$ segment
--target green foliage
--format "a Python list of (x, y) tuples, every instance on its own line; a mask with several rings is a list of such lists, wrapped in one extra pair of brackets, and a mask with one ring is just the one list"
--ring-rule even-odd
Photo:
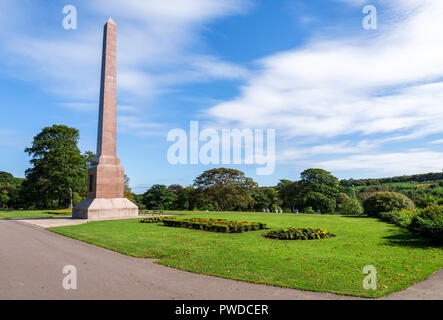
[(177, 198), (176, 194), (164, 185), (156, 184), (149, 189), (143, 196), (143, 202), (148, 209), (154, 209), (167, 210), (172, 208), (174, 202)]
[(47, 211), (43, 212), (50, 215), (72, 215), (72, 210), (49, 210)]
[(305, 197), (304, 205), (312, 208), (315, 212), (319, 212), (323, 214), (327, 214), (334, 213), (336, 206), (336, 202), (335, 198), (329, 197), (326, 195), (319, 192), (308, 192)]
[(203, 197), (203, 205), (210, 203), (214, 206), (215, 210), (225, 211), (246, 210), (252, 206), (254, 202), (251, 192), (256, 190), (259, 186), (250, 178), (246, 177), (244, 173), (235, 169), (219, 168), (215, 169), (207, 170), (194, 180), (194, 186), (200, 193)]
[(268, 187), (264, 187), (260, 188), (256, 188), (251, 191), (252, 195), (254, 201), (251, 210), (260, 212), (265, 209), (268, 209), (274, 213), (276, 209), (280, 209), (277, 203), (279, 202), (279, 193), (276, 188)]
[(440, 173), (435, 173), (419, 174), (407, 176), (408, 175), (387, 178), (375, 179), (357, 179), (341, 180), (341, 184), (346, 187), (359, 186), (371, 186), (392, 183), (399, 183), (420, 182), (418, 183), (429, 181), (434, 181), (443, 180), (443, 173), (439, 172)]
[(242, 233), (242, 232), (258, 230), (266, 228), (266, 224), (258, 222), (246, 222), (230, 221), (223, 219), (190, 218), (165, 217), (162, 222), (163, 222), (165, 226), (195, 229), (206, 231), (229, 233)]
[(417, 207), (421, 208), (425, 208), (432, 205), (437, 203), (437, 199), (433, 196), (430, 194), (424, 194), (423, 197), (422, 195), (418, 201), (416, 201)]
[(351, 198), (347, 194), (343, 193), (341, 193), (337, 201), (337, 212), (344, 215), (360, 215), (364, 213), (363, 207), (359, 200)]
[(393, 192), (377, 192), (363, 202), (364, 213), (370, 216), (377, 216), (379, 213), (384, 212), (398, 211), (402, 209), (406, 209), (411, 210), (415, 207), (413, 202), (408, 198), (405, 195)]
[(26, 170), (26, 180), (23, 186), (23, 193), (27, 200), (28, 206), (40, 208), (59, 207), (73, 207), (73, 193), (76, 192), (86, 195), (88, 163), (93, 158), (93, 153), (89, 152), (82, 155), (77, 145), (79, 138), (79, 130), (62, 125), (54, 125), (51, 127), (45, 127), (39, 134), (35, 136), (31, 147), (24, 150), (33, 158), (30, 161), (33, 167)]
[(0, 207), (6, 207), (10, 200), (10, 198), (7, 190), (4, 190), (0, 191)]
[(273, 230), (267, 233), (266, 237), (274, 239), (283, 240), (310, 240), (323, 239), (335, 237), (335, 235), (331, 234), (326, 230), (321, 228), (303, 227), (293, 227), (289, 228), (281, 229), (277, 230)]
[(419, 214), (413, 217), (411, 223), (409, 227), (410, 230), (423, 236), (429, 239), (434, 242), (439, 243), (443, 243), (443, 206), (434, 205), (422, 210)]
[(324, 213), (322, 214), (334, 213), (336, 206), (336, 200), (340, 192), (343, 191), (343, 187), (339, 185), (339, 180), (329, 172), (322, 169), (307, 169), (301, 173), (301, 180), (294, 187), (293, 193), (295, 194), (295, 203), (297, 207), (303, 211), (306, 211), (306, 208), (311, 207), (314, 211)]
[(310, 207), (306, 207), (304, 211), (304, 213), (309, 214), (314, 214), (316, 213), (313, 208), (309, 206)]
[(144, 218), (139, 221), (142, 223), (158, 223), (163, 222), (164, 217), (162, 216), (158, 216), (160, 217), (152, 217)]
[(383, 212), (378, 215), (381, 219), (395, 224), (404, 228), (409, 228), (413, 218), (414, 217), (419, 213), (415, 211), (403, 209), (399, 211), (387, 212)]
[(0, 207), (18, 207), (22, 206), (22, 202), (20, 198), (20, 193), (22, 188), (22, 184), (25, 179), (19, 178), (15, 178), (12, 174), (5, 172), (0, 172)]
[(130, 181), (129, 177), (125, 174), (124, 177), (124, 197), (134, 203), (136, 202), (136, 196), (132, 191), (132, 190), (129, 185)]
[(289, 180), (283, 179), (282, 178), (276, 187), (277, 190), (279, 195), (279, 199), (284, 210), (289, 209), (289, 213), (295, 211), (295, 201), (297, 193), (298, 182), (294, 182)]

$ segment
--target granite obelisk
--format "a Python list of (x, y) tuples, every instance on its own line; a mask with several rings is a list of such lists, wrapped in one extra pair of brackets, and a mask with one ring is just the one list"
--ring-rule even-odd
[(130, 201), (124, 197), (124, 170), (116, 153), (116, 50), (116, 24), (110, 17), (104, 28), (101, 80), (97, 146), (97, 156), (92, 162), (88, 172), (88, 188), (87, 199), (76, 206), (73, 210), (73, 217), (87, 219), (101, 219), (138, 216), (138, 207)]

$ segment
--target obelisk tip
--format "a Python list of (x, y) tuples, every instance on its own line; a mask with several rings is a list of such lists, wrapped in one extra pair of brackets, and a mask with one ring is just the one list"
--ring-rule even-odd
[(112, 18), (111, 17), (107, 20), (107, 24), (111, 24), (116, 25), (116, 24)]

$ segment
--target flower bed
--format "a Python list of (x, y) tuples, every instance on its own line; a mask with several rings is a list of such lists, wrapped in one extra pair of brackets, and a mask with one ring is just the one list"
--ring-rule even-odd
[(72, 211), (70, 210), (48, 210), (50, 211), (45, 211), (45, 213), (49, 214), (66, 215), (71, 215), (72, 213)]
[(310, 240), (331, 238), (336, 236), (326, 230), (321, 228), (310, 228), (294, 227), (282, 229), (277, 230), (273, 230), (264, 235), (269, 238), (281, 240)]
[(158, 217), (152, 217), (144, 218), (139, 221), (142, 223), (156, 223), (163, 222), (163, 220), (165, 217), (160, 216)]
[(249, 231), (260, 230), (266, 228), (266, 224), (258, 222), (246, 222), (230, 221), (223, 219), (190, 218), (165, 217), (163, 220), (165, 226), (173, 227), (188, 228), (206, 231), (216, 232), (231, 233), (239, 233)]

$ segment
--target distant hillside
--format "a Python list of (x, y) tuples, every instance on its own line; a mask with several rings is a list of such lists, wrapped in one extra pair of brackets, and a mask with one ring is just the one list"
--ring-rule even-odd
[(429, 182), (443, 180), (443, 171), (438, 173), (431, 173), (411, 175), (400, 176), (387, 178), (371, 179), (349, 179), (340, 181), (341, 185), (346, 187), (359, 186), (373, 186), (394, 183), (419, 182), (417, 183), (425, 182)]

